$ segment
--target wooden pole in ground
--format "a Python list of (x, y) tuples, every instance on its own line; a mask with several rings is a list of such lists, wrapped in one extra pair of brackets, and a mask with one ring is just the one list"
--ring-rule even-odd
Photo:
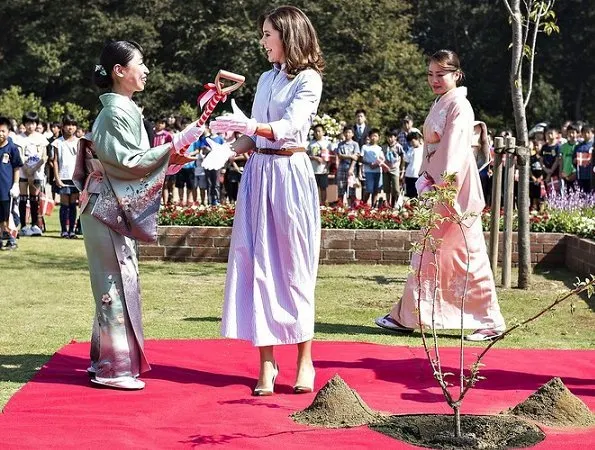
[(499, 232), (499, 228), (502, 188), (502, 163), (504, 148), (504, 137), (496, 137), (494, 140), (494, 145), (495, 157), (493, 167), (492, 185), (491, 208), (490, 221), (489, 254), (491, 267), (494, 277), (496, 277), (498, 258)]
[(529, 222), (530, 210), (529, 187), (530, 175), (530, 169), (529, 164), (530, 152), (528, 148), (523, 145), (517, 147), (516, 152), (517, 156), (516, 161), (519, 168), (518, 197), (518, 232), (517, 237), (518, 259), (518, 287), (521, 289), (529, 289), (531, 280), (531, 260), (530, 237), (530, 226)]
[(507, 137), (505, 147), (506, 154), (505, 187), (504, 210), (504, 226), (503, 245), (502, 268), (502, 286), (505, 288), (511, 288), (512, 249), (512, 233), (513, 223), (514, 201), (514, 183), (515, 161), (515, 147), (516, 139), (513, 137)]

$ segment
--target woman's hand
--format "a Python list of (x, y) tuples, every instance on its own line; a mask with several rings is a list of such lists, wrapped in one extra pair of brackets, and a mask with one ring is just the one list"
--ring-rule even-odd
[(175, 147), (176, 152), (181, 153), (189, 146), (195, 142), (201, 137), (204, 132), (204, 126), (198, 127), (196, 121), (195, 121), (180, 132), (172, 136), (172, 142), (174, 149)]
[(202, 167), (206, 170), (217, 170), (221, 169), (230, 158), (237, 156), (236, 152), (232, 150), (229, 144), (219, 144), (212, 140), (207, 138), (207, 142), (211, 148), (211, 150), (207, 156), (203, 159)]
[(232, 99), (231, 102), (233, 114), (224, 116), (220, 116), (210, 123), (210, 129), (216, 133), (239, 132), (247, 136), (252, 136), (256, 133), (257, 123), (255, 119), (247, 117), (238, 107), (234, 99)]
[(192, 156), (188, 154), (182, 154), (175, 152), (170, 155), (169, 165), (184, 165), (191, 162), (196, 161), (197, 157), (196, 156)]
[(172, 145), (170, 153), (169, 164), (165, 175), (173, 175), (179, 172), (183, 167), (186, 164), (197, 160), (197, 158), (194, 154), (178, 152), (174, 146)]

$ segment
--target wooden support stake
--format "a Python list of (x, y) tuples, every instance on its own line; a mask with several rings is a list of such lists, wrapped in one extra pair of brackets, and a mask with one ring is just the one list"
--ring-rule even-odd
[(506, 154), (505, 177), (504, 216), (504, 225), (502, 269), (502, 286), (505, 288), (511, 288), (512, 250), (512, 242), (514, 203), (514, 185), (516, 142), (515, 137), (507, 137), (505, 145)]
[(494, 140), (494, 145), (495, 157), (493, 166), (492, 187), (490, 223), (489, 252), (490, 262), (494, 278), (496, 278), (498, 260), (499, 228), (502, 189), (502, 176), (503, 166), (502, 164), (504, 148), (504, 137), (496, 137)]

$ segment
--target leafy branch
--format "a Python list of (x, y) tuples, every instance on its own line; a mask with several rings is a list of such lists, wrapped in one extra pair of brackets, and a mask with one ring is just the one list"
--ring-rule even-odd
[[(415, 221), (422, 231), (421, 239), (412, 246), (413, 254), (412, 265), (416, 275), (417, 303), (416, 312), (424, 350), (431, 367), (433, 376), (437, 382), (447, 403), (454, 410), (454, 433), (457, 438), (461, 437), (461, 426), (460, 411), (461, 405), (468, 391), (475, 386), (477, 382), (485, 378), (480, 373), (483, 358), (494, 345), (515, 330), (535, 320), (561, 303), (568, 299), (585, 292), (590, 296), (595, 292), (595, 276), (591, 275), (590, 279), (580, 280), (576, 283), (574, 289), (559, 297), (549, 305), (531, 317), (514, 325), (490, 342), (469, 367), (469, 374), (465, 377), (464, 352), (464, 321), (465, 303), (467, 296), (470, 271), (470, 254), (465, 229), (465, 221), (477, 215), (472, 213), (458, 214), (454, 207), (454, 200), (457, 193), (456, 174), (442, 173), (443, 182), (439, 185), (433, 185), (432, 189), (420, 195), (414, 206)], [(435, 236), (435, 231), (448, 223), (454, 224), (461, 232), (467, 257), (465, 278), (460, 298), (460, 340), (459, 353), (458, 396), (454, 397), (448, 388), (454, 385), (446, 380), (455, 374), (443, 371), (438, 340), (435, 314), (440, 292), (438, 250), (443, 241)], [(431, 301), (431, 320), (430, 324), (431, 344), (426, 335), (426, 326), (422, 317), (422, 301)]]
[[(527, 319), (517, 323), (513, 326), (509, 328), (503, 333), (491, 341), (486, 347), (478, 356), (474, 365), (479, 366), (486, 353), (498, 342), (503, 339), (512, 332), (518, 328), (528, 324), (540, 317), (549, 311), (552, 311), (558, 305), (569, 299), (580, 295), (585, 292), (588, 297), (591, 297), (595, 292), (595, 275), (591, 274), (589, 278), (587, 278), (583, 281), (579, 280), (575, 284), (573, 289), (560, 296), (549, 305), (531, 317)], [(471, 376), (469, 382), (462, 393), (464, 394), (472, 387), (471, 383), (475, 377)], [(571, 305), (571, 310), (572, 312), (575, 306)]]
[[(528, 78), (527, 89), (523, 103), (524, 109), (528, 105), (532, 92), (533, 85), (535, 53), (538, 33), (543, 32), (548, 36), (555, 32), (559, 32), (559, 28), (556, 22), (556, 14), (553, 8), (556, 0), (537, 1), (533, 0), (523, 0), (524, 10), (521, 11), (519, 0), (503, 0), (511, 20), (515, 22), (519, 37), (521, 42), (521, 51), (514, 64), (515, 83), (517, 87), (521, 87), (521, 79), (523, 72), (523, 58), (529, 59), (527, 76)], [(515, 41), (510, 46), (514, 48)]]

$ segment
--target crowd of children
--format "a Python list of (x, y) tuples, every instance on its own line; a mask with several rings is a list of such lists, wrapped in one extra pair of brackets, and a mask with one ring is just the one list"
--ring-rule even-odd
[[(362, 202), (372, 206), (399, 207), (404, 199), (418, 196), (415, 186), (423, 158), (423, 137), (408, 115), (401, 120), (401, 129), (387, 129), (382, 142), (380, 130), (367, 125), (365, 109), (356, 110), (354, 126), (345, 126), (335, 144), (327, 138), (323, 125), (314, 125), (308, 150), (320, 192), (321, 203), (353, 206)], [(530, 131), (530, 200), (532, 209), (540, 209), (547, 195), (555, 194), (562, 195), (569, 190), (579, 189), (586, 194), (595, 190), (595, 168), (593, 152), (594, 128), (587, 124), (567, 122), (559, 129), (540, 123)], [(491, 155), (483, 159), (478, 155), (478, 167), (487, 206), (491, 204), (491, 182), (493, 171), (493, 137), (482, 122), (476, 122), (477, 145), (486, 146)], [(327, 189), (336, 184), (336, 196), (327, 194)], [(504, 137), (511, 132), (501, 132)], [(518, 170), (515, 175), (518, 184)]]
[[(45, 227), (42, 204), (59, 196), (61, 237), (76, 238), (81, 231), (77, 224), (78, 191), (72, 181), (79, 139), (85, 132), (71, 115), (66, 114), (61, 123), (43, 124), (34, 111), (23, 115), (20, 126), (12, 119), (0, 117), (0, 223), (3, 241), (0, 246), (2, 250), (16, 249), (17, 228), (19, 236), (42, 236)], [(339, 138), (328, 139), (323, 124), (314, 124), (307, 150), (319, 190), (320, 203), (352, 206), (364, 203), (372, 206), (399, 207), (405, 198), (417, 197), (415, 186), (423, 158), (423, 137), (408, 115), (402, 119), (400, 129), (389, 129), (384, 132), (368, 125), (365, 110), (359, 109), (355, 114), (353, 126), (345, 125)], [(593, 147), (594, 129), (588, 124), (566, 122), (559, 130), (540, 123), (530, 131), (530, 208), (540, 209), (548, 193), (562, 194), (570, 189), (579, 189), (586, 193), (595, 190), (595, 181)], [(210, 150), (206, 138), (210, 138), (219, 143), (233, 142), (239, 134), (212, 135), (207, 128), (202, 138), (187, 149), (197, 160), (186, 165), (175, 175), (167, 176), (163, 191), (163, 204), (176, 203), (210, 205), (236, 201), (239, 183), (249, 155), (241, 155), (229, 161), (222, 170), (204, 170), (201, 163)], [(159, 118), (153, 125), (146, 120), (145, 125), (154, 147), (172, 141), (173, 135), (185, 126), (184, 121), (171, 115)], [(479, 168), (486, 202), (490, 205), (492, 166), (488, 164)], [(488, 146), (492, 144), (492, 135), (487, 133)]]
[[(76, 238), (75, 229), (77, 214), (78, 191), (71, 182), (79, 136), (85, 131), (80, 129), (72, 116), (66, 114), (62, 123), (54, 123), (44, 126), (36, 112), (27, 112), (22, 116), (21, 124), (17, 126), (14, 120), (4, 117), (0, 118), (0, 145), (2, 149), (0, 175), (0, 217), (2, 224), (2, 238), (7, 241), (2, 247), (3, 251), (17, 249), (16, 236), (42, 236), (45, 230), (45, 223), (43, 215), (47, 210), (49, 204), (53, 204), (55, 195), (60, 195), (60, 220), (63, 238)], [(49, 185), (52, 189), (45, 189)]]
[[(421, 132), (413, 126), (412, 120), (408, 115), (401, 120), (402, 129), (389, 129), (384, 134), (384, 140), (381, 141), (382, 132), (377, 128), (370, 128), (367, 123), (365, 110), (359, 108), (355, 114), (355, 122), (353, 126), (346, 125), (336, 142), (331, 142), (325, 135), (324, 125), (318, 124), (314, 125), (312, 131), (313, 137), (307, 149), (312, 164), (318, 187), (321, 204), (333, 204), (354, 206), (361, 203), (373, 206), (397, 207), (401, 205), (405, 196), (412, 198), (418, 196), (415, 187), (421, 165), (423, 154), (423, 140)], [(336, 185), (336, 196), (329, 197), (327, 192), (332, 185)]]
[[(418, 196), (415, 186), (423, 158), (423, 137), (408, 115), (402, 119), (400, 130), (390, 129), (384, 133), (384, 141), (380, 142), (381, 132), (376, 128), (370, 128), (366, 122), (366, 111), (359, 109), (356, 113), (354, 125), (344, 127), (337, 144), (332, 144), (324, 135), (324, 129), (320, 124), (314, 127), (314, 138), (309, 147), (315, 173), (326, 174), (316, 176), (321, 193), (321, 203), (326, 203), (328, 186), (333, 184), (337, 186), (337, 204), (353, 206), (359, 203), (366, 203), (372, 206), (399, 207), (404, 199)], [(530, 200), (532, 209), (540, 209), (548, 195), (562, 195), (569, 190), (579, 189), (587, 194), (595, 190), (595, 158), (593, 154), (594, 130), (591, 125), (567, 121), (560, 129), (540, 123), (530, 131)], [(491, 155), (483, 162), (478, 156), (478, 167), (487, 206), (491, 205), (491, 196), (494, 155), (493, 150), (493, 133), (489, 132), (482, 122), (477, 122), (475, 133), (479, 141), (486, 140), (480, 145), (487, 145)], [(518, 170), (515, 174), (515, 198), (518, 192)], [(320, 148), (324, 148), (322, 159), (318, 153)], [(504, 131), (500, 135), (507, 136), (513, 133)]]
[[(207, 140), (207, 137), (220, 144), (226, 142), (231, 144), (238, 137), (238, 133), (229, 133), (225, 135), (212, 134), (207, 127), (200, 139), (188, 147), (187, 153), (197, 158), (196, 160), (183, 166), (176, 175), (167, 175), (163, 191), (162, 201), (165, 206), (174, 203), (190, 205), (218, 205), (225, 202), (236, 203), (239, 183), (248, 156), (241, 155), (231, 159), (221, 170), (206, 170), (201, 164), (210, 150)], [(161, 145), (172, 140), (173, 135), (184, 127), (184, 121), (178, 122), (172, 117), (168, 118), (164, 117), (157, 120), (155, 124), (155, 133), (153, 141), (153, 146)]]
[[(566, 122), (560, 129), (544, 124), (539, 124), (530, 131), (530, 193), (531, 208), (537, 210), (541, 209), (544, 201), (548, 195), (562, 195), (571, 190), (579, 190), (585, 193), (589, 193), (595, 190), (595, 181), (593, 148), (594, 134), (593, 127), (587, 124)], [(518, 183), (518, 172), (514, 181)]]

